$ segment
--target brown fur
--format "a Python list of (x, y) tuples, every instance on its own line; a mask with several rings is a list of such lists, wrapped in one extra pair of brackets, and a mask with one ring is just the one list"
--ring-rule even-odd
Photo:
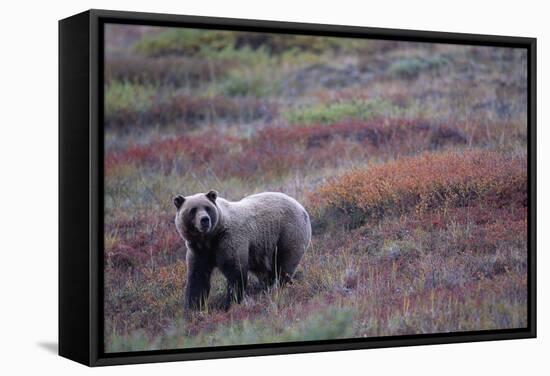
[(191, 308), (199, 308), (208, 297), (210, 286), (210, 277), (213, 269), (218, 267), (227, 280), (227, 288), (226, 309), (234, 301), (241, 302), (247, 284), (248, 272), (254, 273), (267, 287), (277, 282), (283, 283), (291, 281), (297, 267), (311, 240), (311, 227), (309, 216), (305, 210), (296, 200), (282, 193), (267, 192), (249, 196), (237, 202), (231, 202), (217, 196), (215, 190), (186, 197), (179, 195), (173, 199), (177, 209), (175, 221), (177, 230), (186, 242), (188, 271), (185, 304)]

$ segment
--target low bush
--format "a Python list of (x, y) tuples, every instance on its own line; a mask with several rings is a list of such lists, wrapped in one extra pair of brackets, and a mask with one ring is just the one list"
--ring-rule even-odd
[(156, 93), (156, 88), (152, 86), (137, 84), (127, 81), (114, 81), (106, 85), (105, 90), (105, 116), (108, 118), (114, 116), (119, 113), (140, 113), (148, 111), (151, 107)]
[(221, 137), (211, 137), (211, 134), (203, 134), (192, 136), (181, 136), (157, 141), (144, 145), (137, 144), (130, 146), (123, 150), (110, 152), (106, 155), (104, 165), (106, 175), (109, 175), (113, 170), (120, 166), (128, 163), (137, 165), (141, 167), (151, 167), (163, 170), (163, 171), (176, 169), (176, 171), (199, 169), (212, 161), (227, 158), (227, 154), (220, 154), (221, 149), (227, 151), (234, 145), (239, 146), (239, 141), (231, 136)]
[[(369, 121), (346, 121), (329, 125), (321, 124), (298, 127), (269, 127), (258, 130), (252, 137), (246, 138), (219, 135), (214, 139), (208, 134), (198, 134), (167, 139), (143, 145), (134, 145), (120, 151), (115, 151), (107, 155), (105, 164), (107, 172), (115, 166), (128, 163), (145, 166), (155, 166), (164, 170), (173, 168), (199, 170), (208, 167), (208, 171), (220, 177), (228, 177), (251, 178), (260, 173), (266, 178), (276, 177), (295, 169), (334, 166), (341, 160), (364, 160), (372, 156), (386, 157), (413, 152), (419, 149), (434, 149), (452, 145), (461, 145), (466, 143), (466, 138), (459, 129), (449, 126), (432, 124), (424, 120), (393, 119), (389, 120), (374, 119)], [(226, 150), (221, 155), (218, 150)]]
[[(130, 106), (110, 103), (111, 98), (106, 96), (105, 126), (115, 128), (124, 128), (136, 126), (167, 125), (176, 124), (191, 128), (202, 122), (211, 123), (222, 120), (229, 121), (248, 121), (261, 118), (270, 119), (277, 111), (275, 105), (252, 97), (242, 98), (231, 98), (223, 96), (204, 97), (189, 95), (175, 95), (166, 98), (159, 94), (152, 97), (145, 103), (138, 101)], [(133, 98), (128, 93), (129, 100)]]
[(154, 85), (166, 87), (197, 87), (203, 83), (215, 81), (224, 77), (227, 71), (235, 65), (229, 61), (209, 60), (181, 57), (165, 57), (153, 59), (141, 56), (129, 55), (116, 55), (107, 59), (105, 63), (105, 81), (107, 84), (118, 81), (127, 82), (144, 85)]
[(320, 104), (309, 107), (292, 109), (282, 114), (290, 124), (311, 124), (318, 123), (329, 124), (351, 119), (360, 120), (368, 120), (380, 117), (399, 116), (403, 113), (402, 109), (383, 99), (373, 99), (375, 100), (356, 101), (327, 104)]
[(182, 246), (180, 238), (174, 226), (172, 212), (153, 216), (144, 214), (133, 216), (117, 215), (105, 225), (105, 261), (107, 266), (125, 269), (142, 265), (155, 259), (157, 264), (160, 259), (164, 258), (170, 260), (178, 249)]
[(232, 71), (221, 81), (219, 91), (220, 89), (221, 94), (233, 97), (234, 96), (239, 96), (264, 97), (277, 92), (277, 82), (274, 81), (262, 72), (236, 71)]
[(413, 57), (401, 59), (394, 62), (389, 66), (388, 71), (391, 74), (400, 78), (411, 79), (416, 78), (421, 72), (428, 71), (436, 72), (443, 67), (449, 64), (449, 60), (445, 56), (439, 55), (435, 55), (422, 58)]
[(186, 28), (172, 28), (165, 31), (145, 36), (133, 45), (134, 50), (142, 55), (154, 57), (174, 55), (181, 55), (186, 56), (195, 55), (205, 48), (216, 50), (223, 50), (226, 46), (235, 44), (236, 33), (229, 31), (205, 30)]
[(426, 153), (419, 156), (403, 158), (387, 163), (353, 171), (326, 183), (310, 196), (319, 218), (325, 215), (340, 215), (339, 219), (346, 221), (350, 227), (356, 227), (367, 222), (393, 215), (402, 215), (412, 211), (427, 211), (468, 206), (475, 202), (483, 202), (485, 206), (498, 207), (510, 205), (515, 206), (527, 206), (527, 191), (526, 160), (522, 158), (505, 157), (495, 152), (483, 151), (450, 151), (441, 153)]
[(180, 28), (176, 28), (146, 36), (137, 42), (134, 46), (135, 51), (146, 56), (155, 57), (173, 55), (181, 55), (186, 56), (195, 55), (204, 56), (230, 49), (249, 49), (254, 50), (263, 49), (272, 54), (281, 54), (290, 50), (311, 52), (320, 54), (329, 51), (349, 50), (358, 45), (365, 44), (360, 41), (352, 39), (299, 35), (292, 35), (265, 33), (240, 32), (216, 30), (207, 30)]

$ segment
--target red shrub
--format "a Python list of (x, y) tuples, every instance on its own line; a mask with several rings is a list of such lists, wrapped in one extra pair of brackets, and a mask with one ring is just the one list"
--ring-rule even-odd
[(113, 236), (114, 240), (108, 243), (105, 248), (105, 260), (113, 266), (124, 269), (140, 265), (152, 260), (158, 263), (162, 254), (166, 257), (174, 255), (176, 251), (182, 247), (183, 243), (173, 224), (173, 217), (170, 215), (156, 215), (151, 217), (141, 216), (133, 218), (115, 219), (115, 221), (105, 225), (105, 232), (106, 236)]
[(423, 212), (441, 208), (463, 207), (475, 202), (481, 202), (490, 207), (517, 206), (526, 206), (527, 194), (527, 173), (525, 158), (508, 158), (494, 152), (482, 151), (454, 152), (428, 153), (413, 157), (399, 159), (392, 162), (354, 171), (329, 182), (310, 195), (312, 206), (320, 211), (339, 211), (347, 216), (354, 222), (360, 223), (369, 218), (381, 218), (387, 215), (402, 214), (412, 210)]
[(250, 178), (260, 173), (265, 178), (279, 176), (291, 170), (305, 167), (309, 169), (337, 165), (343, 159), (359, 160), (374, 156), (390, 157), (396, 155), (406, 155), (417, 151), (441, 148), (447, 145), (465, 144), (466, 137), (459, 127), (433, 124), (421, 119), (412, 120), (404, 119), (375, 119), (368, 121), (346, 121), (330, 125), (320, 124), (298, 127), (269, 127), (258, 130), (252, 137), (239, 139), (231, 136), (217, 134), (215, 138), (208, 133), (184, 136), (153, 142), (146, 145), (133, 145), (122, 151), (112, 152), (107, 155), (105, 164), (107, 173), (115, 166), (130, 163), (138, 165), (153, 166), (169, 170), (175, 167), (181, 169), (194, 169), (204, 171), (205, 167), (220, 177), (236, 176), (242, 178)]
[(220, 137), (221, 136), (213, 137), (209, 134), (202, 134), (191, 136), (183, 136), (157, 141), (144, 145), (133, 145), (121, 151), (115, 151), (107, 154), (105, 158), (105, 171), (107, 175), (118, 166), (130, 163), (140, 166), (154, 166), (166, 169), (170, 169), (174, 167), (174, 162), (180, 162), (183, 168), (202, 168), (206, 164), (213, 160), (220, 157), (220, 152), (226, 150), (233, 145), (238, 144), (238, 140), (230, 136)]
[(167, 100), (161, 96), (153, 98), (153, 105), (146, 110), (122, 109), (105, 114), (105, 124), (109, 127), (123, 128), (133, 126), (163, 124), (181, 124), (188, 128), (193, 128), (202, 122), (213, 122), (221, 120), (240, 121), (248, 121), (261, 118), (270, 120), (277, 111), (276, 105), (254, 98), (231, 98), (223, 96), (209, 97), (201, 97), (186, 95), (178, 95)]

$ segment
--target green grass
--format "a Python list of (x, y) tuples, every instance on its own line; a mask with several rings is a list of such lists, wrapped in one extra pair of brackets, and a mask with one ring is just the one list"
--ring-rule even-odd
[(277, 83), (271, 79), (269, 77), (266, 73), (260, 71), (238, 70), (234, 70), (220, 83), (219, 90), (220, 94), (233, 97), (236, 96), (243, 96), (264, 97), (272, 94), (276, 94), (277, 90)]
[(113, 81), (105, 87), (105, 113), (108, 115), (118, 111), (126, 111), (139, 112), (146, 111), (153, 105), (153, 97), (157, 94), (157, 89), (151, 85), (144, 85), (136, 84), (125, 81)]
[(206, 56), (221, 52), (219, 57), (223, 58), (224, 51), (230, 51), (234, 49), (263, 49), (273, 55), (284, 54), (291, 50), (309, 52), (317, 54), (322, 54), (328, 52), (339, 52), (350, 51), (365, 46), (366, 42), (361, 40), (330, 37), (322, 37), (303, 35), (291, 35), (264, 33), (256, 33), (178, 28), (174, 28), (146, 36), (133, 45), (133, 51), (146, 56), (155, 57), (171, 55), (199, 55)]
[(140, 54), (147, 56), (154, 57), (170, 55), (194, 55), (205, 51), (206, 49), (214, 51), (220, 51), (224, 49), (228, 46), (232, 46), (235, 42), (235, 33), (218, 31), (183, 28), (171, 28), (156, 34), (147, 35), (136, 43), (133, 47), (134, 51)]
[(269, 319), (244, 320), (229, 326), (222, 326), (212, 332), (207, 332), (197, 336), (186, 336), (189, 329), (186, 320), (180, 320), (178, 324), (162, 335), (151, 338), (144, 332), (138, 330), (127, 336), (120, 336), (113, 334), (109, 340), (109, 352), (113, 352), (179, 348), (234, 345), (235, 343), (244, 344), (273, 343), (304, 341), (314, 341), (343, 338), (349, 338), (353, 336), (354, 312), (350, 309), (335, 307), (329, 307), (313, 314), (304, 321), (287, 322), (282, 316), (275, 317), (271, 323)]
[(398, 117), (407, 114), (411, 114), (418, 109), (412, 108), (406, 110), (394, 105), (389, 101), (382, 99), (371, 99), (373, 100), (343, 102), (327, 104), (317, 104), (309, 107), (292, 109), (283, 113), (283, 115), (290, 124), (312, 124), (319, 123), (328, 124), (350, 119), (367, 120), (379, 117)]
[(389, 73), (399, 77), (409, 79), (418, 77), (419, 74), (424, 71), (436, 71), (450, 63), (448, 58), (440, 55), (436, 55), (434, 56), (429, 56), (421, 58), (416, 57), (406, 58), (393, 62), (388, 69)]
[(207, 59), (214, 61), (224, 61), (237, 64), (240, 69), (248, 69), (268, 66), (274, 64), (274, 59), (265, 48), (253, 49), (247, 46), (238, 48), (231, 44), (229, 44), (220, 49), (215, 49), (208, 47), (203, 48), (200, 55)]

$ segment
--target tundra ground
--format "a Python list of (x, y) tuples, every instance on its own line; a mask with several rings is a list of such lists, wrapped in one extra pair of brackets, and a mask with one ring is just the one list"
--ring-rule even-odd
[[(105, 74), (105, 190), (104, 285), (105, 348), (106, 352), (465, 331), (525, 327), (527, 323), (527, 57), (523, 50), (499, 48), (227, 32), (166, 29), (118, 25), (107, 26)], [(311, 214), (314, 236), (295, 281), (290, 286), (262, 291), (252, 276), (245, 301), (226, 312), (222, 309), (223, 277), (216, 272), (208, 305), (204, 311), (187, 314), (182, 310), (186, 273), (184, 244), (175, 230), (172, 195), (205, 192), (212, 188), (231, 201), (260, 191), (281, 191), (298, 199)]]

